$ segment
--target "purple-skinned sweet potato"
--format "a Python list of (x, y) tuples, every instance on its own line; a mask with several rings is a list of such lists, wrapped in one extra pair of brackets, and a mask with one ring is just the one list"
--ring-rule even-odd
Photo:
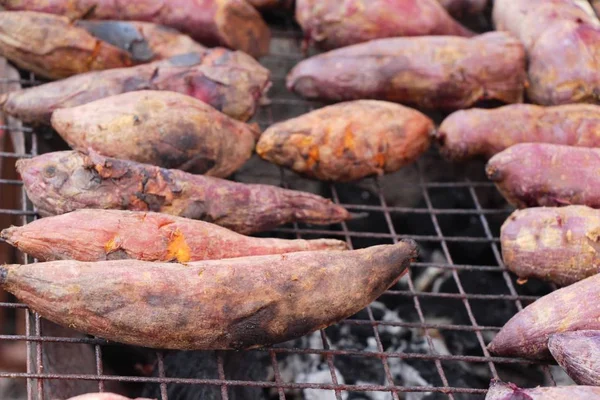
[(527, 49), (529, 61), (529, 79), (528, 96), (535, 103), (546, 105), (553, 105), (573, 103), (599, 103), (600, 81), (600, 23), (588, 1), (582, 0), (496, 0), (494, 4), (493, 17), (497, 30), (510, 32), (520, 39)]
[(561, 286), (566, 286), (596, 274), (600, 271), (600, 211), (584, 206), (569, 206), (565, 207), (550, 207), (532, 208), (516, 211), (506, 220), (501, 229), (501, 238), (503, 260), (508, 269), (523, 279), (534, 278), (550, 281)]
[(582, 386), (540, 387), (524, 389), (517, 386), (511, 383), (505, 383), (497, 381), (492, 381), (488, 392), (486, 396), (485, 400), (563, 400), (567, 399), (574, 400), (592, 400), (600, 397), (600, 388), (591, 386)]
[(223, 46), (242, 51), (254, 56), (264, 55), (268, 52), (270, 39), (270, 30), (258, 12), (244, 0), (145, 0), (141, 1), (119, 0), (0, 0), (0, 5), (9, 10), (28, 10), (63, 15), (73, 18), (79, 18), (109, 20), (127, 20), (151, 22), (171, 27), (189, 35), (196, 40), (208, 46)]
[(456, 18), (461, 18), (479, 14), (483, 13), (488, 3), (488, 0), (437, 0), (448, 12), (452, 16)]
[(220, 48), (207, 50), (203, 53), (190, 53), (165, 60), (134, 67), (87, 73), (59, 81), (45, 84), (0, 96), (0, 104), (5, 112), (28, 123), (39, 124), (49, 124), (52, 112), (56, 109), (81, 105), (110, 96), (138, 90), (167, 90), (182, 93), (201, 100), (235, 119), (247, 121), (257, 109), (259, 100), (270, 85), (270, 73), (255, 60), (241, 52), (234, 52)]
[(309, 58), (299, 63), (288, 75), (287, 85), (289, 89), (306, 98), (339, 101), (370, 98), (414, 105), (421, 108), (454, 110), (469, 107), (482, 100), (495, 100), (507, 103), (522, 102), (526, 77), (524, 48), (519, 41), (506, 33), (492, 32), (472, 38), (438, 36), (380, 39), (335, 50)]
[(66, 214), (39, 219), (23, 226), (14, 226), (3, 230), (0, 234), (0, 238), (35, 258), (44, 261), (64, 260), (97, 261), (124, 259), (135, 259), (144, 261), (181, 262), (222, 259), (249, 256), (287, 253), (301, 251), (330, 250), (346, 250), (345, 242), (333, 239), (295, 240), (250, 237), (239, 234), (214, 224), (160, 213), (133, 211), (81, 209)]
[(600, 149), (540, 143), (523, 143), (512, 146), (491, 158), (486, 167), (488, 178), (494, 182), (501, 193), (510, 204), (520, 208), (546, 206), (584, 205), (594, 208), (600, 208)]
[(231, 349), (253, 348), (287, 341), (326, 327), (352, 315), (366, 307), (399, 279), (417, 256), (417, 247), (414, 241), (403, 241), (393, 245), (385, 245), (350, 251), (317, 251), (194, 262), (187, 265), (126, 260), (92, 262), (62, 261), (0, 267), (0, 285), (48, 320), (90, 334), (122, 343), (147, 347), (190, 350)]
[(340, 222), (349, 218), (350, 214), (343, 208), (326, 199), (316, 195), (267, 185), (244, 184), (207, 176), (190, 174), (182, 171), (165, 169), (145, 164), (105, 157), (93, 152), (89, 154), (73, 151), (64, 151), (44, 154), (30, 159), (17, 160), (17, 168), (23, 180), (28, 196), (42, 216), (62, 214), (82, 208), (115, 209), (138, 211), (153, 211), (211, 222), (241, 233), (249, 233), (266, 230), (289, 222), (302, 222), (318, 224), (328, 224)]
[(586, 147), (600, 147), (600, 106), (585, 104), (578, 104), (547, 107), (525, 104), (516, 104), (492, 109), (473, 109), (457, 111), (446, 118), (440, 126), (435, 135), (441, 147), (442, 154), (447, 158), (454, 161), (460, 161), (479, 156), (489, 158), (511, 146), (519, 143), (534, 142), (550, 143)]
[(600, 303), (597, 299), (600, 295), (600, 275), (595, 275), (555, 291), (537, 300), (512, 317), (504, 326), (488, 346), (489, 351), (495, 355), (505, 357), (519, 357), (531, 359), (550, 359), (551, 355), (548, 349), (548, 339), (552, 334), (578, 330), (600, 330)]
[(165, 168), (174, 168), (210, 176), (227, 177), (243, 165), (250, 157), (254, 149), (255, 139), (259, 133), (257, 127), (232, 119), (205, 103), (190, 96), (170, 91), (136, 91), (109, 97), (75, 107), (56, 110), (51, 119), (52, 126), (73, 149), (85, 151), (90, 148), (106, 156), (150, 164)]
[(360, 179), (367, 176), (393, 172), (414, 161), (430, 147), (430, 135), (434, 128), (433, 122), (420, 112), (394, 103), (370, 100), (358, 100), (329, 106), (271, 126), (262, 134), (256, 148), (257, 153), (266, 160), (282, 166), (286, 166), (299, 173), (318, 179), (330, 181), (350, 181)]
[(596, 330), (591, 331), (577, 331), (558, 333), (550, 336), (548, 344), (549, 349), (552, 355), (558, 363), (565, 371), (576, 383), (581, 385), (600, 386), (600, 331)]

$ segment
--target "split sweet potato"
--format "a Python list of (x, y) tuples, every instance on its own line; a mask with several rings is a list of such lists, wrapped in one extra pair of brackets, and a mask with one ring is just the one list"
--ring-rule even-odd
[(597, 72), (600, 68), (600, 22), (594, 13), (588, 1), (582, 0), (496, 0), (494, 4), (493, 17), (497, 30), (511, 32), (523, 42), (528, 52), (529, 64), (529, 78), (528, 95), (533, 102), (545, 105), (554, 105), (580, 102), (591, 103), (598, 103), (600, 88), (600, 76)]
[(506, 33), (492, 32), (472, 38), (438, 36), (380, 39), (335, 50), (309, 58), (301, 62), (292, 70), (287, 79), (287, 88), (306, 98), (338, 101), (370, 98), (397, 102), (430, 109), (459, 109), (469, 107), (483, 100), (495, 100), (507, 103), (522, 102), (526, 77), (524, 48), (519, 41)]
[(366, 176), (393, 172), (412, 162), (428, 149), (430, 142), (430, 134), (434, 128), (434, 124), (429, 118), (417, 111), (397, 104), (371, 100), (361, 100), (328, 106), (298, 117), (271, 126), (261, 136), (256, 148), (257, 153), (266, 160), (282, 166), (288, 167), (299, 173), (318, 179), (330, 181), (350, 181), (360, 179)]
[(210, 223), (158, 213), (148, 212), (112, 210), (90, 210), (74, 211), (66, 214), (40, 219), (23, 226), (14, 226), (3, 230), (0, 234), (0, 238), (33, 257), (43, 261), (65, 260), (96, 261), (124, 259), (185, 263), (191, 261), (210, 260), (259, 255), (278, 254), (302, 251), (327, 250), (346, 250), (345, 242), (332, 239), (298, 240), (288, 240), (272, 238), (260, 238), (245, 236)]
[(547, 107), (525, 104), (515, 104), (493, 109), (474, 109), (457, 111), (446, 118), (440, 126), (436, 134), (436, 138), (440, 145), (442, 154), (453, 161), (461, 161), (478, 156), (489, 158), (511, 146), (519, 143), (534, 142), (550, 143), (586, 147), (600, 147), (600, 135), (596, 132), (600, 131), (600, 106), (585, 104), (577, 104)]
[(588, 400), (600, 397), (600, 388), (591, 386), (574, 386), (552, 387), (539, 387), (527, 389), (522, 389), (511, 383), (506, 383), (493, 381), (486, 396), (485, 400), (562, 400), (566, 399), (575, 400)]
[(469, 16), (476, 15), (483, 13), (488, 3), (488, 0), (437, 0), (448, 12), (452, 16), (456, 18), (461, 18)]
[(85, 151), (90, 148), (106, 156), (151, 164), (165, 168), (174, 168), (217, 177), (227, 177), (241, 167), (252, 155), (259, 128), (236, 120), (223, 114), (204, 102), (187, 95), (168, 91), (136, 91), (109, 97), (76, 107), (59, 109), (53, 113), (51, 121), (53, 127), (72, 148)]
[(583, 330), (600, 330), (600, 303), (597, 299), (600, 295), (600, 275), (595, 275), (581, 281), (555, 291), (539, 299), (525, 308), (510, 319), (487, 347), (491, 353), (499, 356), (528, 358), (533, 359), (550, 359), (551, 355), (548, 349), (548, 339), (552, 334), (570, 331)]
[(576, 331), (560, 333), (550, 336), (548, 346), (551, 353), (558, 363), (576, 383), (581, 385), (600, 386), (600, 331), (595, 330), (593, 331)]
[(61, 261), (0, 267), (0, 285), (43, 316), (54, 322), (90, 334), (126, 344), (169, 349), (245, 349), (287, 341), (328, 326), (354, 314), (367, 306), (398, 280), (418, 254), (414, 241), (404, 241), (394, 245), (386, 245), (351, 251), (318, 251), (195, 262), (187, 265), (126, 260), (93, 262)]
[(146, 0), (142, 1), (118, 0), (0, 0), (0, 5), (9, 10), (28, 10), (63, 15), (73, 18), (85, 17), (87, 19), (144, 21), (169, 26), (189, 35), (201, 43), (210, 46), (223, 46), (243, 51), (254, 56), (264, 55), (268, 52), (270, 39), (270, 30), (258, 12), (244, 0)]
[(600, 208), (600, 149), (568, 146), (540, 143), (522, 143), (509, 148), (491, 158), (486, 167), (488, 178), (494, 182), (499, 190), (509, 203), (520, 208), (540, 206), (586, 205), (595, 208)]
[(284, 189), (268, 185), (246, 184), (200, 175), (194, 175), (182, 171), (165, 169), (145, 164), (105, 157), (93, 152), (87, 155), (76, 151), (45, 153), (31, 159), (17, 160), (17, 168), (23, 180), (28, 196), (42, 216), (61, 214), (83, 208), (131, 210), (136, 211), (153, 211), (211, 222), (241, 233), (249, 233), (266, 230), (285, 223), (300, 222), (319, 224), (337, 223), (349, 218), (350, 214), (343, 208), (322, 197), (313, 194)]
[(245, 54), (220, 48), (207, 50), (203, 53), (190, 53), (165, 60), (134, 67), (87, 73), (59, 81), (53, 82), (0, 96), (0, 104), (5, 112), (28, 123), (49, 124), (52, 112), (57, 109), (77, 106), (110, 96), (138, 90), (168, 90), (185, 94), (201, 100), (233, 118), (245, 121), (249, 119), (257, 109), (259, 100), (270, 85), (270, 73), (255, 60)]
[(533, 208), (515, 211), (506, 221), (501, 228), (501, 239), (503, 260), (508, 269), (523, 279), (534, 278), (550, 281), (561, 286), (566, 286), (596, 274), (600, 271), (600, 211), (584, 206), (569, 206), (565, 207), (553, 207)]

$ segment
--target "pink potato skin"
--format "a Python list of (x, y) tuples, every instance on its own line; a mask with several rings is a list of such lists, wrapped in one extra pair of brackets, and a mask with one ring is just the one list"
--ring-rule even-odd
[(591, 386), (574, 386), (552, 387), (520, 388), (511, 383), (505, 383), (497, 381), (493, 381), (486, 396), (485, 400), (563, 400), (567, 399), (574, 400), (589, 400), (594, 399), (600, 396), (600, 388)]
[(329, 50), (382, 38), (405, 36), (441, 35), (472, 36), (472, 32), (455, 21), (436, 0), (296, 0), (296, 19), (301, 26), (307, 39), (315, 43), (322, 49)]
[(560, 333), (550, 336), (548, 346), (553, 356), (558, 363), (577, 384), (593, 386), (600, 386), (600, 331), (596, 330), (589, 331), (576, 331)]
[(457, 111), (446, 118), (439, 127), (435, 135), (444, 156), (453, 161), (461, 161), (478, 156), (489, 158), (515, 144), (529, 142), (549, 143), (585, 147), (600, 147), (600, 106), (585, 104), (578, 104), (547, 107), (525, 104), (515, 104), (493, 109), (473, 109)]
[(374, 99), (392, 101), (427, 109), (455, 110), (469, 107), (482, 100), (496, 100), (506, 103), (517, 103), (522, 101), (526, 77), (525, 66), (525, 53), (521, 43), (507, 33), (491, 32), (472, 38), (438, 36), (380, 39), (335, 50), (309, 58), (297, 64), (287, 77), (287, 88), (306, 98), (336, 101), (363, 99)]

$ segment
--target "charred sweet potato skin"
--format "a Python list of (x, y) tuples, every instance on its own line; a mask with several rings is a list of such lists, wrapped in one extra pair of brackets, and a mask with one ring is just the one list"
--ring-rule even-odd
[(89, 73), (11, 93), (0, 98), (0, 104), (5, 112), (29, 123), (40, 124), (49, 124), (52, 112), (57, 109), (77, 106), (110, 96), (138, 90), (167, 90), (185, 94), (196, 98), (210, 105), (235, 119), (247, 121), (257, 109), (259, 100), (270, 84), (270, 73), (255, 60), (240, 52), (233, 52), (220, 48), (208, 50), (204, 53), (190, 53), (161, 61), (128, 68)]
[(126, 67), (134, 64), (134, 60), (128, 52), (96, 38), (83, 29), (74, 26), (68, 18), (59, 16), (27, 11), (18, 12), (0, 11), (0, 55), (5, 57), (21, 68), (31, 71), (40, 76), (51, 79), (59, 79), (91, 71)]
[(586, 205), (593, 208), (600, 208), (600, 193), (598, 189), (600, 185), (600, 150), (593, 148), (576, 147), (541, 143), (521, 143), (509, 148), (491, 158), (486, 167), (487, 177), (494, 182), (499, 190), (509, 203), (519, 208), (545, 206)]
[(430, 142), (430, 134), (434, 128), (433, 122), (426, 116), (415, 110), (392, 103), (369, 100), (362, 100), (332, 105), (271, 126), (261, 135), (256, 150), (261, 157), (276, 164), (288, 167), (299, 173), (318, 179), (330, 181), (352, 181), (371, 175), (378, 175), (388, 172), (394, 172), (403, 166), (412, 162), (428, 149)]
[(473, 36), (471, 32), (454, 20), (436, 0), (352, 0), (348, 1), (326, 0), (296, 0), (296, 19), (301, 26), (307, 39), (317, 44), (320, 48), (328, 50), (382, 38), (405, 36), (443, 35), (466, 36)]
[(600, 331), (575, 331), (556, 334), (551, 336), (549, 340), (548, 346), (552, 355), (558, 363), (577, 384), (593, 386), (600, 386)]
[(170, 91), (136, 91), (102, 99), (81, 106), (56, 110), (51, 119), (52, 126), (72, 148), (85, 151), (90, 148), (106, 156), (150, 164), (165, 168), (174, 168), (217, 177), (227, 177), (243, 165), (251, 156), (258, 133), (256, 128), (226, 116), (205, 103), (190, 96)]
[(566, 399), (579, 400), (586, 400), (595, 398), (600, 396), (600, 388), (591, 386), (573, 386), (551, 387), (541, 387), (522, 389), (511, 383), (507, 384), (499, 381), (493, 381), (486, 396), (485, 400), (551, 400), (562, 400)]
[(299, 63), (288, 75), (287, 84), (289, 89), (306, 98), (336, 101), (363, 99), (387, 100), (429, 109), (442, 109), (451, 110), (467, 108), (482, 100), (496, 100), (506, 103), (522, 102), (526, 77), (524, 48), (518, 40), (505, 33), (492, 32), (471, 38), (444, 36), (380, 39), (335, 50), (312, 57)]
[(339, 222), (349, 218), (349, 212), (329, 200), (313, 194), (279, 188), (267, 185), (243, 184), (217, 178), (191, 174), (177, 170), (170, 170), (144, 164), (104, 157), (92, 152), (88, 155), (79, 152), (68, 151), (45, 154), (31, 159), (17, 160), (17, 168), (21, 175), (29, 198), (36, 206), (39, 213), (45, 216), (61, 214), (83, 208), (132, 210), (137, 211), (153, 211), (211, 222), (241, 233), (249, 233), (266, 230), (288, 222), (303, 222), (319, 224), (327, 224)]
[(186, 265), (125, 260), (86, 263), (75, 261), (58, 261), (29, 265), (0, 267), (0, 276), (4, 287), (47, 319), (71, 328), (119, 342), (148, 347), (174, 349), (245, 349), (286, 341), (326, 327), (363, 309), (397, 281), (417, 254), (416, 244), (411, 241), (352, 251), (297, 252), (284, 255), (261, 256), (197, 262)]
[(346, 243), (335, 239), (298, 240), (288, 240), (272, 238), (260, 238), (245, 236), (213, 224), (159, 213), (130, 211), (82, 209), (61, 215), (39, 219), (21, 227), (16, 226), (5, 229), (0, 233), (0, 237), (23, 252), (43, 261), (68, 260), (91, 261), (100, 261), (120, 259), (133, 259), (145, 261), (177, 262), (186, 263), (191, 261), (212, 260), (259, 255), (278, 254), (301, 251), (330, 250), (346, 250)]
[(442, 155), (453, 161), (461, 161), (478, 156), (489, 158), (515, 144), (529, 142), (549, 143), (585, 147), (600, 147), (600, 107), (595, 105), (579, 104), (545, 107), (527, 104), (515, 104), (493, 109), (473, 109), (457, 111), (443, 121), (436, 134), (436, 139), (440, 143)]
[(515, 211), (501, 227), (501, 239), (503, 260), (508, 269), (523, 279), (535, 278), (549, 281), (561, 286), (566, 286), (596, 274), (600, 271), (600, 211), (584, 206), (569, 206), (565, 207), (532, 208)]

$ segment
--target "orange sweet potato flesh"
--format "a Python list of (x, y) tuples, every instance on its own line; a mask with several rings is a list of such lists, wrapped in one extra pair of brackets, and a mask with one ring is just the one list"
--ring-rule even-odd
[(174, 168), (217, 177), (227, 177), (243, 165), (250, 157), (253, 152), (258, 129), (252, 126), (231, 118), (203, 102), (187, 95), (166, 91), (135, 91), (105, 98), (76, 107), (59, 109), (53, 113), (51, 121), (53, 127), (72, 148), (85, 151), (90, 148), (106, 156), (156, 165), (165, 168)]
[(420, 112), (394, 103), (370, 100), (361, 100), (337, 104), (319, 109), (298, 117), (271, 126), (261, 136), (256, 148), (257, 153), (263, 158), (279, 165), (288, 167), (299, 173), (318, 179), (330, 181), (350, 181), (360, 179), (367, 176), (393, 172), (412, 162), (428, 149), (430, 142), (430, 134), (434, 128), (433, 122)]
[(92, 262), (64, 261), (0, 267), (0, 281), (3, 287), (45, 318), (64, 326), (114, 341), (147, 347), (190, 350), (229, 349), (244, 349), (280, 343), (326, 327), (352, 315), (364, 308), (398, 280), (417, 256), (417, 247), (413, 241), (404, 241), (394, 245), (374, 246), (363, 250), (306, 252), (194, 262), (187, 265), (126, 260)]
[(211, 223), (157, 213), (149, 212), (87, 209), (75, 211), (61, 215), (39, 219), (24, 226), (15, 226), (5, 229), (0, 233), (0, 237), (23, 252), (43, 261), (65, 260), (96, 261), (123, 259), (186, 263), (192, 261), (211, 260), (249, 256), (287, 253), (301, 251), (328, 250), (346, 250), (345, 242), (332, 239), (302, 240), (288, 240), (272, 238), (261, 238), (245, 236)]

